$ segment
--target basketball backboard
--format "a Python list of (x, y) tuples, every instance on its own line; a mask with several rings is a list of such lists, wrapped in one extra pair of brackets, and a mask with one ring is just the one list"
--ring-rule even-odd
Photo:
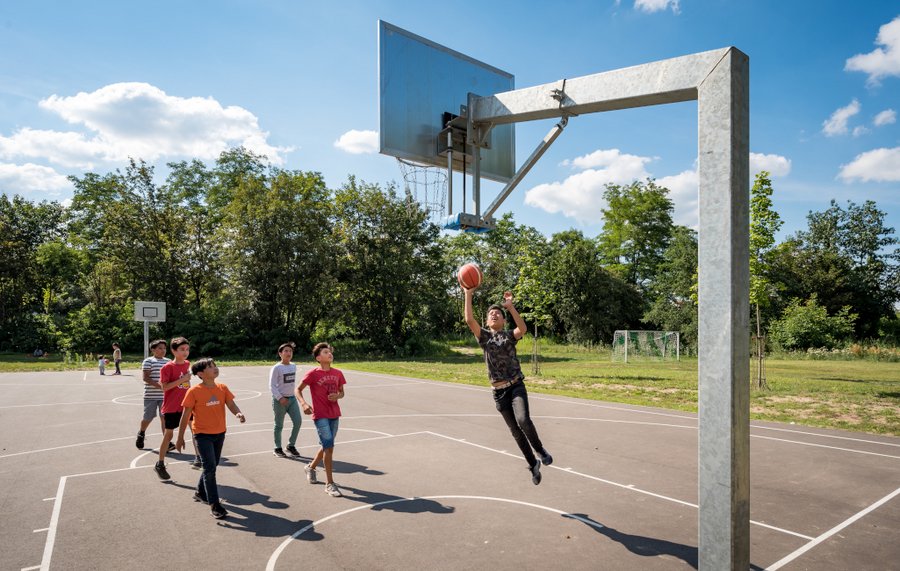
[[(438, 148), (446, 142), (439, 140), (439, 133), (445, 128), (446, 112), (455, 116), (462, 115), (461, 108), (466, 106), (469, 94), (487, 96), (514, 90), (514, 76), (508, 73), (383, 21), (379, 20), (378, 40), (379, 48), (378, 73), (379, 77), (380, 153), (432, 166), (447, 168), (449, 159)], [(508, 182), (515, 173), (515, 137), (513, 123), (491, 128), (488, 148), (481, 148), (481, 177), (500, 182)], [(453, 152), (454, 171), (462, 172), (465, 152)], [(470, 159), (465, 165), (466, 172), (473, 172)]]
[(135, 314), (134, 318), (136, 321), (157, 322), (166, 322), (166, 302), (157, 302), (135, 301)]

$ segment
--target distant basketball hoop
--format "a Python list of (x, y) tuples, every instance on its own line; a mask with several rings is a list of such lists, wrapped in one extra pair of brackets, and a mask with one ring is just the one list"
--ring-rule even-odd
[(434, 223), (438, 223), (442, 218), (444, 209), (446, 208), (448, 175), (446, 169), (434, 166), (412, 162), (398, 157), (397, 159), (404, 181), (404, 188), (411, 198), (425, 209), (429, 219)]

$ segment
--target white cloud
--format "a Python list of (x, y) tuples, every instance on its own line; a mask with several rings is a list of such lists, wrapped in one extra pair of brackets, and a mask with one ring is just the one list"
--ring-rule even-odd
[(873, 121), (873, 125), (877, 127), (895, 123), (896, 121), (896, 112), (892, 109), (886, 109), (876, 115)]
[(853, 137), (858, 137), (865, 134), (869, 133), (870, 131), (871, 130), (864, 126), (858, 126), (853, 129), (852, 134)]
[(283, 164), (283, 154), (292, 149), (267, 144), (268, 133), (260, 129), (257, 117), (247, 110), (237, 106), (224, 107), (213, 98), (171, 96), (149, 83), (113, 83), (90, 93), (81, 92), (73, 96), (52, 95), (39, 103), (40, 107), (57, 114), (70, 124), (83, 127), (87, 132), (21, 129), (9, 137), (0, 136), (0, 158), (40, 158), (63, 166), (92, 168), (95, 162), (120, 162), (130, 157), (153, 161), (178, 157), (213, 159), (228, 148), (241, 145), (256, 153), (266, 155), (273, 164)]
[(842, 166), (838, 176), (846, 182), (857, 180), (864, 182), (874, 181), (883, 182), (900, 182), (900, 147), (893, 148), (879, 148), (860, 154), (850, 163)]
[(838, 109), (831, 115), (829, 119), (823, 122), (823, 131), (826, 136), (832, 136), (845, 134), (848, 132), (847, 123), (850, 118), (860, 112), (860, 105), (857, 99), (853, 99), (849, 105)]
[(878, 85), (882, 78), (890, 76), (900, 76), (900, 15), (890, 22), (880, 27), (876, 40), (876, 45), (884, 46), (884, 48), (878, 47), (874, 50), (866, 54), (858, 54), (846, 60), (845, 71), (861, 71), (868, 74), (867, 85)]
[[(587, 169), (562, 181), (537, 185), (526, 192), (525, 203), (550, 213), (560, 213), (584, 223), (598, 223), (602, 218), (602, 209), (606, 207), (603, 195), (607, 184), (630, 184), (636, 180), (642, 181), (654, 177), (644, 166), (655, 158), (620, 153), (618, 149), (599, 150), (571, 160), (562, 161), (562, 165)], [(692, 169), (657, 179), (656, 184), (670, 189), (669, 197), (674, 203), (674, 221), (681, 225), (696, 228), (698, 223), (698, 194), (699, 182), (696, 163)], [(783, 156), (772, 154), (750, 153), (751, 175), (766, 169), (774, 177), (785, 176), (791, 172), (791, 161)], [(598, 169), (589, 167), (606, 167)]]
[(49, 167), (28, 163), (21, 165), (5, 163), (0, 163), (0, 192), (23, 195), (30, 192), (45, 193), (56, 195), (62, 191), (70, 188), (71, 184), (67, 178)]
[(377, 152), (378, 148), (378, 132), (370, 130), (350, 130), (342, 135), (339, 139), (334, 142), (335, 147), (351, 154), (369, 154)]
[(671, 8), (674, 14), (678, 14), (680, 10), (679, 0), (635, 0), (635, 9), (648, 13), (652, 13), (665, 10)]
[(785, 157), (773, 154), (763, 154), (750, 152), (750, 169), (751, 177), (764, 170), (769, 172), (774, 177), (785, 176), (789, 174), (791, 170), (791, 161)]

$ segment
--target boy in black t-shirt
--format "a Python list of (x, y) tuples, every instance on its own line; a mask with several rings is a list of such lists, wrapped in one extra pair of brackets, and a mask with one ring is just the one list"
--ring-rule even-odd
[[(551, 465), (553, 460), (542, 444), (530, 416), (527, 392), (524, 385), (524, 375), (521, 370), (515, 347), (527, 330), (526, 324), (514, 307), (510, 291), (504, 294), (503, 306), (493, 305), (489, 307), (486, 317), (486, 328), (482, 328), (473, 316), (472, 302), (474, 289), (465, 289), (465, 320), (483, 350), (496, 407), (502, 416), (527, 462), (535, 485), (541, 482), (540, 465)], [(504, 308), (509, 312), (517, 327), (511, 331), (504, 329), (506, 322)], [(540, 455), (540, 461), (536, 458), (532, 448)]]

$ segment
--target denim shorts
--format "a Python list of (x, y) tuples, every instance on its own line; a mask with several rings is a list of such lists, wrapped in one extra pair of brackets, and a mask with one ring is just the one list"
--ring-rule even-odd
[(339, 418), (330, 419), (324, 418), (314, 420), (320, 444), (324, 449), (333, 448), (335, 443), (335, 438), (338, 430), (339, 422)]

